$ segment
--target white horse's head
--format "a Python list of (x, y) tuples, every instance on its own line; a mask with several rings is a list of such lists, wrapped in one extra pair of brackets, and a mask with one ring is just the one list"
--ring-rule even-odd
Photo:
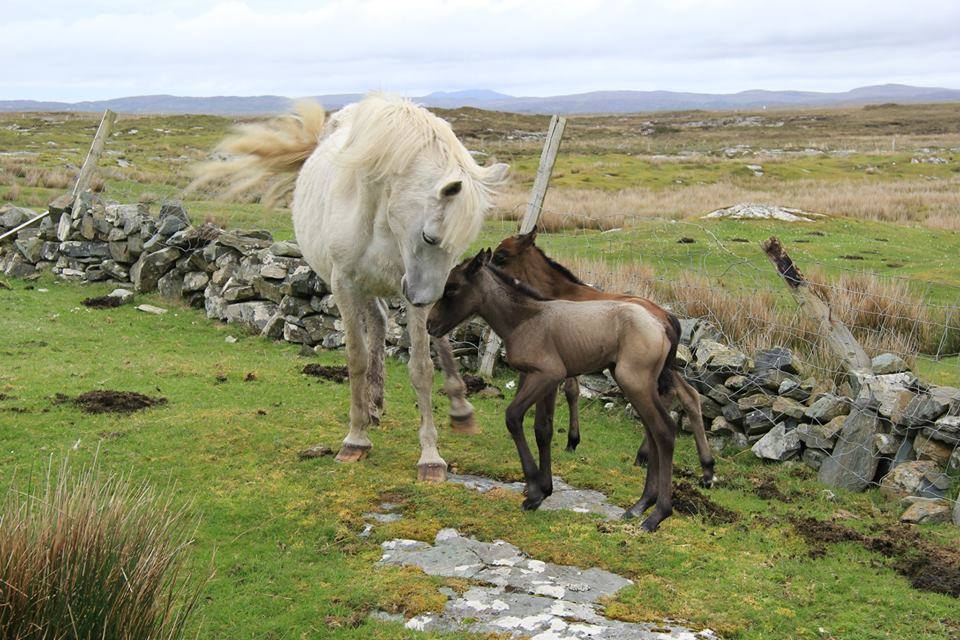
[(478, 235), (496, 187), (505, 180), (508, 168), (504, 163), (481, 168), (456, 137), (449, 124), (423, 108), (408, 101), (374, 94), (355, 105), (343, 116), (350, 128), (339, 159), (343, 165), (354, 169), (361, 183), (381, 185), (386, 205), (378, 209), (378, 217), (385, 215), (387, 224), (396, 241), (404, 265), (400, 288), (409, 302), (418, 306), (430, 305), (441, 297), (448, 274), (461, 255)]
[(401, 283), (403, 294), (411, 304), (423, 307), (441, 298), (449, 272), (479, 232), (486, 212), (490, 206), (490, 194), (493, 188), (504, 180), (508, 169), (506, 164), (498, 164), (467, 173), (462, 171), (449, 172), (442, 169), (418, 166), (419, 162), (414, 162), (412, 174), (396, 181), (388, 199), (387, 220), (398, 241), (404, 267)]

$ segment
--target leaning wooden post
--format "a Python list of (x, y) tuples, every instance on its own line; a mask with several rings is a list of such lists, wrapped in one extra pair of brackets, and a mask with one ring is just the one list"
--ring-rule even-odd
[[(117, 116), (115, 112), (109, 109), (105, 110), (89, 151), (82, 166), (71, 194), (74, 203), (81, 193), (87, 189), (103, 151), (106, 140), (109, 136)], [(31, 219), (0, 235), (0, 241), (32, 225), (50, 214), (49, 209)]]
[(89, 151), (78, 175), (72, 194), (75, 199), (87, 188), (102, 154), (106, 140), (109, 136), (117, 116), (116, 112), (105, 110)]
[(801, 308), (819, 325), (820, 331), (833, 351), (839, 356), (849, 371), (870, 370), (871, 361), (860, 344), (842, 321), (832, 313), (827, 301), (817, 292), (812, 287), (786, 252), (778, 238), (771, 237), (760, 244), (764, 251), (773, 263)]
[[(527, 209), (520, 223), (519, 233), (528, 233), (536, 227), (542, 213), (543, 205), (564, 130), (566, 123), (566, 118), (555, 114), (551, 119)], [(488, 330), (479, 370), (480, 374), (484, 376), (491, 376), (501, 345), (501, 340), (492, 330)]]

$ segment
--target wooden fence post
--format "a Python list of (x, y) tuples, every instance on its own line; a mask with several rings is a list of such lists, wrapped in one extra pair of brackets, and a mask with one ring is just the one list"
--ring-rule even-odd
[[(527, 209), (521, 221), (519, 228), (519, 233), (527, 233), (534, 229), (538, 223), (541, 215), (544, 201), (566, 123), (566, 118), (555, 114), (551, 119)], [(482, 353), (479, 371), (482, 376), (491, 376), (501, 345), (501, 340), (492, 330), (488, 330), (483, 353)]]
[(115, 112), (108, 109), (104, 112), (88, 153), (78, 175), (72, 194), (75, 199), (87, 188), (102, 154), (105, 143), (110, 134), (117, 116)]
[[(109, 136), (117, 116), (115, 112), (108, 109), (104, 112), (91, 146), (82, 166), (71, 194), (74, 202), (88, 186), (101, 156), (106, 140)], [(49, 209), (18, 226), (0, 235), (0, 241), (41, 220), (49, 215)]]
[(801, 308), (812, 319), (818, 323), (821, 333), (826, 339), (827, 343), (840, 358), (849, 371), (871, 370), (871, 361), (863, 348), (843, 322), (833, 314), (826, 300), (814, 290), (784, 249), (777, 237), (771, 237), (760, 245), (773, 263)]

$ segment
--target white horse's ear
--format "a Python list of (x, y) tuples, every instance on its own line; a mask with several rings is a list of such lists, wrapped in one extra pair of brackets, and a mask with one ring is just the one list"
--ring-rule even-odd
[(438, 191), (438, 198), (448, 198), (458, 194), (462, 189), (463, 184), (461, 180), (454, 180), (444, 184)]
[(484, 183), (489, 186), (493, 186), (501, 184), (506, 181), (510, 168), (508, 164), (502, 163), (498, 163), (485, 168), (485, 174), (483, 180)]

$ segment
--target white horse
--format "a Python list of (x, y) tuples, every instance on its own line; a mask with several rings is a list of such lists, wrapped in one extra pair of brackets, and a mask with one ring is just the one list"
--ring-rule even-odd
[[(439, 453), (431, 403), (433, 371), (426, 321), (430, 306), (441, 297), (450, 270), (479, 232), (495, 187), (505, 179), (508, 166), (479, 167), (445, 121), (409, 101), (373, 94), (337, 112), (325, 122), (325, 113), (316, 103), (299, 103), (296, 116), (290, 115), (265, 124), (244, 125), (218, 147), (234, 157), (228, 161), (203, 163), (194, 185), (226, 178), (233, 193), (268, 185), (264, 199), (269, 202), (293, 188), (292, 212), (296, 238), (306, 261), (331, 287), (345, 327), (351, 395), (350, 426), (336, 460), (351, 463), (365, 457), (373, 446), (366, 432), (382, 411), (384, 341), (386, 317), (382, 298), (402, 294), (406, 301), (407, 325), (411, 343), (409, 369), (420, 412), (418, 479), (445, 481), (447, 465)], [(451, 397), (451, 417), (455, 425), (472, 425), (472, 408), (466, 400), (461, 379), (457, 376), (448, 343), (439, 343), (446, 376), (444, 388)]]

